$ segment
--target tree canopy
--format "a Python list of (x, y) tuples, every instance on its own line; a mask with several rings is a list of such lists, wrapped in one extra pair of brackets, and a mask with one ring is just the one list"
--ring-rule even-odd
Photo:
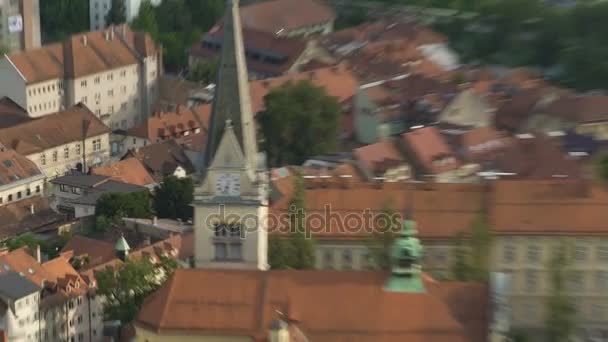
[(269, 238), (269, 263), (272, 269), (312, 269), (315, 265), (315, 243), (306, 226), (305, 195), (303, 180), (302, 176), (298, 174), (294, 180), (294, 194), (290, 201), (289, 219), (290, 229), (289, 235), (284, 237), (277, 234), (271, 234)]
[(147, 191), (140, 191), (131, 193), (108, 193), (103, 195), (98, 199), (95, 210), (96, 222), (96, 229), (103, 230), (125, 217), (140, 218), (148, 218), (152, 215), (150, 195)]
[(566, 342), (570, 341), (576, 327), (576, 312), (573, 299), (568, 293), (568, 283), (573, 275), (570, 270), (570, 264), (569, 249), (565, 242), (561, 242), (554, 251), (548, 264), (549, 295), (546, 301), (546, 311), (545, 324), (547, 340), (554, 342)]
[(315, 86), (310, 82), (305, 80), (295, 83), (289, 82), (280, 87), (269, 92), (265, 97), (265, 111), (259, 115), (264, 141), (264, 149), (267, 153), (270, 166), (300, 164), (311, 156), (332, 152), (338, 140), (340, 107), (336, 98), (328, 95), (323, 88)]
[(112, 0), (110, 9), (105, 17), (105, 21), (107, 25), (121, 24), (126, 22), (126, 9), (124, 0)]
[(192, 218), (193, 214), (191, 205), (193, 198), (193, 182), (191, 178), (184, 178), (180, 179), (174, 176), (169, 176), (164, 178), (163, 182), (155, 188), (153, 199), (154, 210), (159, 217), (163, 218), (180, 219), (186, 221)]
[(44, 1), (40, 1), (40, 14), (42, 38), (44, 42), (60, 41), (72, 34), (89, 30), (89, 1), (77, 0), (60, 0)]
[(488, 281), (490, 272), (490, 263), (493, 241), (493, 234), (488, 224), (486, 215), (481, 213), (473, 223), (469, 234), (462, 234), (458, 240), (458, 244), (455, 249), (454, 262), (452, 266), (452, 276), (455, 280), (464, 281), (479, 281), (483, 282)]
[(116, 268), (107, 268), (95, 274), (97, 285), (97, 294), (104, 296), (105, 300), (104, 307), (104, 314), (106, 319), (111, 320), (117, 320), (124, 324), (132, 321), (135, 317), (140, 309), (144, 299), (154, 292), (173, 272), (178, 266), (175, 260), (164, 257), (161, 257), (159, 264), (153, 264), (148, 258), (130, 259)]
[(199, 59), (190, 69), (186, 77), (190, 81), (206, 84), (214, 83), (217, 75), (218, 65), (218, 59)]

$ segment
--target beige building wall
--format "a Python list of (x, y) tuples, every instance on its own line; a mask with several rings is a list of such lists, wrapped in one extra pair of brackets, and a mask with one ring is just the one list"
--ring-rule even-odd
[(26, 93), (25, 95), (26, 101), (24, 107), (28, 112), (30, 116), (35, 118), (60, 111), (65, 108), (64, 105), (64, 84), (62, 79), (54, 79), (53, 80), (27, 85), (25, 89)]
[(131, 127), (138, 123), (140, 119), (140, 103), (141, 101), (138, 89), (140, 80), (137, 64), (109, 70), (104, 72), (74, 79), (74, 88), (73, 92), (70, 96), (74, 103), (83, 102), (94, 113), (109, 127), (113, 129), (126, 129)]
[(64, 145), (53, 147), (42, 152), (26, 156), (35, 163), (42, 171), (46, 175), (47, 179), (52, 179), (65, 174), (66, 171), (77, 168), (78, 163), (83, 163), (83, 154), (84, 152), (85, 165), (86, 169), (92, 166), (101, 165), (110, 159), (109, 142), (109, 134), (103, 134), (98, 136), (87, 138), (84, 142), (84, 147), (82, 141), (75, 141)]
[(581, 124), (576, 127), (576, 132), (580, 134), (584, 134), (593, 136), (596, 140), (608, 140), (608, 122), (598, 122), (596, 123), (587, 123)]
[(17, 201), (35, 196), (41, 196), (44, 190), (44, 176), (40, 174), (40, 176), (23, 179), (0, 187), (0, 207), (13, 203)]

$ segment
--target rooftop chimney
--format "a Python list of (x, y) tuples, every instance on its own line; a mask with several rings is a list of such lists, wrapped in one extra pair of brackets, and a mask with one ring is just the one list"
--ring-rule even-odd
[(33, 216), (35, 213), (35, 208), (34, 204), (30, 204), (30, 212)]
[(341, 181), (342, 187), (346, 189), (351, 187), (351, 183), (353, 182), (353, 176), (350, 174), (344, 174), (339, 176)]
[(272, 321), (270, 328), (270, 342), (287, 342), (291, 341), (289, 330), (289, 324), (284, 321), (280, 319)]
[(36, 259), (39, 264), (40, 264), (42, 260), (41, 259), (41, 250), (40, 245), (36, 245), (35, 256)]
[(157, 216), (153, 216), (152, 221), (152, 223), (155, 227), (158, 223), (158, 221)]
[(87, 41), (87, 37), (85, 33), (82, 37), (82, 42), (83, 46), (85, 46), (86, 47), (88, 42)]

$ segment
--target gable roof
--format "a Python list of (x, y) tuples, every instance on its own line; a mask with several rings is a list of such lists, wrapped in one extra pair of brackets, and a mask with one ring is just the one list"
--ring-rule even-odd
[[(49, 228), (53, 228), (65, 221), (65, 216), (57, 213), (51, 209), (48, 199), (40, 196), (35, 196), (16, 201), (2, 206), (0, 206), (0, 234), (0, 240), (28, 232), (34, 232)], [(34, 213), (31, 212), (33, 207)]]
[(8, 97), (2, 97), (0, 100), (0, 128), (10, 127), (19, 124), (32, 120), (28, 115), (27, 111), (20, 106)]
[(241, 7), (240, 12), (242, 24), (244, 28), (262, 31), (272, 34), (280, 34), (282, 29), (287, 31), (310, 26), (326, 23), (335, 19), (335, 14), (332, 9), (320, 0), (268, 0)]
[(401, 134), (401, 138), (406, 145), (408, 149), (418, 161), (424, 170), (433, 174), (438, 174), (458, 169), (461, 165), (450, 148), (444, 140), (440, 133), (435, 127), (429, 126)]
[(376, 143), (358, 148), (352, 151), (354, 155), (371, 174), (383, 173), (387, 167), (400, 165), (406, 162), (405, 158), (395, 145), (395, 141), (391, 139), (384, 139)]
[(135, 158), (142, 162), (155, 180), (157, 182), (161, 182), (165, 176), (172, 175), (178, 167), (183, 168), (187, 174), (192, 174), (195, 170), (194, 166), (184, 151), (184, 148), (174, 140), (167, 140), (162, 142), (145, 146), (129, 152), (126, 157), (131, 158)]
[[(468, 341), (465, 331), (460, 323), (453, 318), (450, 308), (437, 296), (432, 293), (395, 293), (382, 290), (388, 275), (383, 272), (333, 271), (233, 271), (227, 270), (179, 269), (158, 291), (146, 300), (136, 320), (136, 325), (160, 333), (188, 332), (192, 334), (248, 336), (261, 341), (267, 336), (268, 329), (278, 310), (286, 315), (290, 321), (295, 321), (309, 339), (321, 342), (356, 336), (359, 342), (374, 341)], [(485, 301), (467, 304), (477, 307), (480, 312), (485, 312)], [(405, 307), (408, 312), (416, 313), (405, 320), (401, 317)], [(432, 315), (433, 319), (429, 320), (427, 315)]]
[(110, 27), (106, 30), (75, 34), (71, 36), (63, 43), (48, 44), (40, 48), (17, 53), (7, 56), (24, 78), (27, 84), (31, 84), (55, 79), (76, 78), (138, 63), (139, 58), (152, 55), (157, 49), (147, 33), (133, 33), (125, 24), (117, 27)]
[(112, 244), (105, 241), (88, 238), (80, 235), (73, 235), (62, 249), (61, 252), (73, 252), (73, 257), (79, 257), (87, 255), (89, 258), (88, 266), (94, 266), (106, 262), (115, 258), (115, 252)]
[(16, 272), (12, 271), (4, 274), (0, 274), (0, 297), (4, 296), (9, 298), (13, 300), (17, 300), (37, 292), (41, 290), (41, 287), (40, 287), (25, 277)]
[(250, 88), (253, 113), (259, 113), (265, 109), (264, 98), (270, 90), (277, 88), (288, 82), (297, 82), (303, 80), (308, 80), (316, 86), (324, 88), (328, 95), (336, 97), (340, 103), (350, 100), (356, 92), (359, 85), (357, 78), (352, 74), (346, 65), (340, 64), (340, 65), (298, 73), (291, 73), (278, 77), (250, 82)]
[(15, 182), (22, 181), (20, 180), (36, 177), (42, 177), (42, 173), (34, 163), (25, 157), (10, 149), (0, 149), (0, 187)]
[(0, 254), (0, 275), (15, 272), (22, 274), (35, 284), (42, 287), (45, 280), (49, 278), (49, 276), (46, 271), (37, 260), (26, 251), (26, 246), (4, 254)]
[(106, 176), (124, 183), (141, 186), (149, 186), (157, 183), (147, 170), (143, 163), (139, 160), (135, 158), (129, 158), (106, 166), (91, 168), (91, 174), (96, 175)]
[(175, 110), (169, 111), (158, 111), (153, 115), (149, 117), (143, 122), (127, 131), (128, 135), (146, 139), (152, 142), (156, 142), (160, 139), (171, 138), (176, 138), (184, 135), (187, 130), (190, 134), (194, 134), (195, 129), (207, 130), (209, 122), (211, 107), (210, 105), (202, 105), (192, 109), (182, 105), (178, 105)]
[(0, 129), (0, 141), (4, 146), (12, 148), (21, 154), (26, 156), (35, 153), (39, 153), (51, 148), (63, 145), (68, 143), (81, 141), (84, 139), (110, 133), (110, 129), (99, 119), (84, 105), (79, 103), (65, 110), (14, 126), (8, 128)]
[[(279, 37), (266, 32), (245, 29), (243, 32), (243, 37), (248, 70), (273, 76), (277, 76), (291, 69), (305, 51), (307, 46), (306, 41), (295, 38)], [(221, 48), (223, 32), (217, 25), (203, 36), (202, 40), (193, 44), (190, 49), (190, 55), (192, 56), (209, 59), (219, 58)], [(271, 60), (265, 57), (271, 57), (275, 59)]]

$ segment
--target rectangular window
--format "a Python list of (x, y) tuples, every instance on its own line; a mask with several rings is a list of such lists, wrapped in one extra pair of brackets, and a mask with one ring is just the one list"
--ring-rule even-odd
[(81, 148), (80, 144), (77, 144), (75, 148), (76, 150), (76, 155), (78, 155), (79, 156), (81, 152)]
[(108, 113), (110, 114), (114, 113), (114, 108), (112, 105), (108, 107)]
[(215, 259), (218, 260), (225, 260), (227, 259), (227, 255), (226, 244), (224, 243), (215, 243), (214, 245), (215, 255)]
[(41, 187), (40, 189), (40, 185), (37, 185), (36, 188), (36, 193), (40, 193)]
[(537, 283), (537, 275), (536, 271), (532, 270), (528, 270), (525, 274), (525, 290), (528, 292), (534, 292), (536, 291)]
[(44, 153), (40, 155), (40, 161), (41, 165), (44, 165), (42, 166), (46, 165), (46, 157)]
[(123, 111), (127, 109), (127, 102), (123, 102), (122, 104), (121, 102), (121, 110), (123, 110)]
[(95, 84), (99, 84), (100, 82), (100, 78), (98, 75), (96, 78), (95, 76), (94, 82)]
[(12, 202), (13, 200), (13, 195), (11, 194), (9, 194), (7, 198), (8, 202)]
[(81, 102), (85, 104), (87, 104), (87, 98), (85, 95), (83, 98), (82, 96)]
[(22, 193), (23, 192), (19, 191), (17, 193), (17, 199), (21, 199), (22, 197)]
[(604, 293), (607, 289), (608, 291), (608, 271), (597, 271), (595, 275), (595, 287), (597, 291), (597, 292)]
[(325, 249), (323, 258), (324, 262), (324, 268), (327, 269), (334, 269), (334, 265), (333, 250), (326, 250)]
[(68, 189), (66, 185), (62, 184), (60, 186), (60, 191), (63, 192), (68, 192)]
[(111, 90), (108, 90), (108, 96), (112, 97), (114, 94), (113, 89), (109, 89)]
[(597, 260), (606, 263), (608, 263), (608, 245), (602, 245), (604, 246), (599, 246), (597, 247), (596, 256)]
[(242, 245), (239, 241), (239, 243), (231, 243), (229, 246), (229, 256), (230, 260), (242, 260)]
[(539, 246), (535, 245), (529, 245), (528, 247), (527, 254), (527, 258), (529, 263), (536, 263), (539, 261), (540, 255), (540, 250)]
[(348, 270), (352, 269), (352, 251), (349, 249), (345, 249), (342, 254), (342, 269)]
[(58, 151), (53, 151), (52, 157), (52, 161), (55, 162), (57, 162), (58, 158)]
[(587, 259), (587, 246), (583, 245), (577, 245), (575, 248), (575, 260), (580, 263), (581, 262), (585, 262)]
[(82, 80), (81, 83), (81, 87), (86, 87), (87, 85), (87, 81), (86, 80)]
[(30, 196), (31, 194), (31, 190), (32, 189), (28, 188), (26, 190), (26, 196)]
[(107, 75), (107, 80), (109, 81), (113, 80), (113, 73), (111, 73)]
[(69, 157), (69, 147), (65, 147), (64, 150), (64, 159), (68, 159)]
[(509, 245), (505, 245), (503, 251), (503, 261), (506, 263), (513, 263), (515, 259), (515, 248), (513, 245), (507, 244)]

